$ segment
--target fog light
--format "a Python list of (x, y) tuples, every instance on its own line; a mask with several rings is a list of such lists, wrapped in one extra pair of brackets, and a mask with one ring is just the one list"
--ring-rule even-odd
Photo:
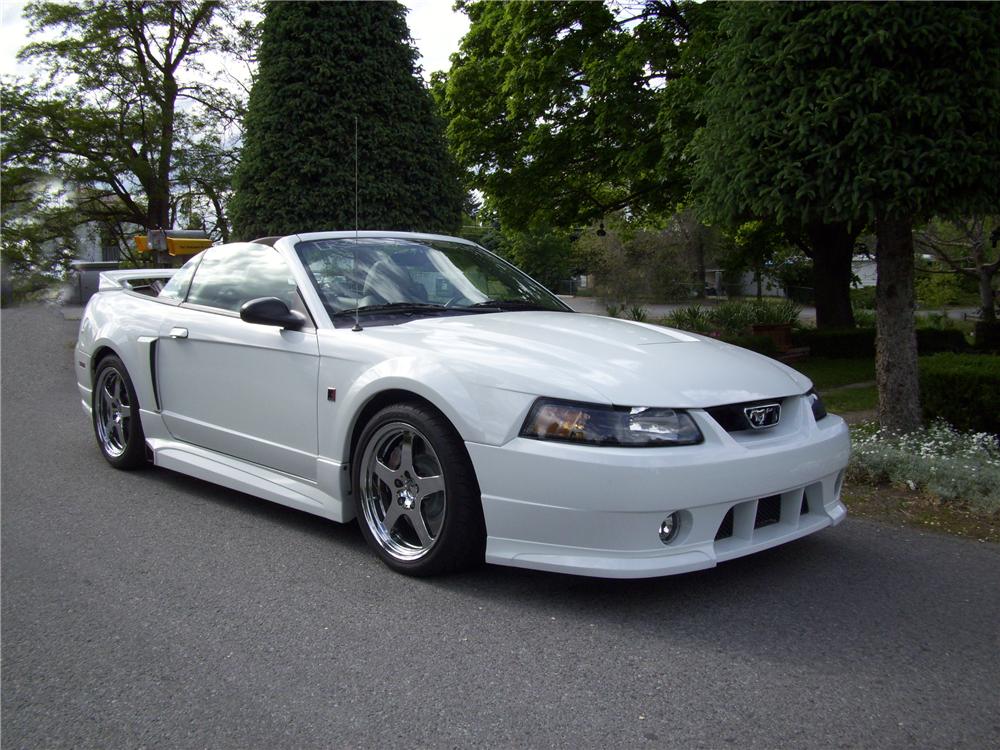
[(676, 513), (672, 513), (665, 518), (661, 524), (659, 531), (659, 537), (662, 543), (669, 544), (675, 538), (679, 528), (679, 519)]

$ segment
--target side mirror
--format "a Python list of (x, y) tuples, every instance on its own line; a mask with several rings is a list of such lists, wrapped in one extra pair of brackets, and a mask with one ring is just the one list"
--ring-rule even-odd
[(275, 326), (291, 330), (301, 330), (307, 322), (305, 316), (298, 312), (290, 309), (285, 302), (276, 297), (266, 297), (250, 300), (243, 304), (240, 310), (240, 318), (245, 322), (257, 324)]

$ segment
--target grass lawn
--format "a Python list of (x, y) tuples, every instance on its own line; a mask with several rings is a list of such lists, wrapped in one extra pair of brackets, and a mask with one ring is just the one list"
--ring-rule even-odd
[(872, 410), (877, 407), (877, 390), (875, 385), (869, 385), (855, 388), (846, 388), (829, 391), (820, 390), (825, 405), (828, 410), (836, 414)]
[(794, 367), (812, 380), (817, 389), (822, 393), (825, 389), (837, 388), (849, 384), (869, 382), (875, 380), (875, 366), (873, 358), (866, 357), (854, 359), (812, 358), (802, 362), (795, 363)]

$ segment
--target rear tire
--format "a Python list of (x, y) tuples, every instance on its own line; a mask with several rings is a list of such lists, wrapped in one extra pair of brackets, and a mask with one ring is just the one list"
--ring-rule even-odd
[(443, 416), (427, 407), (406, 403), (388, 406), (375, 414), (362, 431), (355, 454), (353, 477), (356, 511), (363, 536), (379, 557), (392, 569), (408, 575), (425, 576), (458, 570), (483, 562), (485, 549), (485, 531), (480, 490), (464, 445), (452, 426)]
[(117, 356), (109, 355), (99, 362), (95, 375), (95, 384), (92, 395), (92, 415), (95, 435), (105, 459), (117, 469), (133, 469), (145, 464), (145, 441), (140, 419), (138, 399), (125, 367)]

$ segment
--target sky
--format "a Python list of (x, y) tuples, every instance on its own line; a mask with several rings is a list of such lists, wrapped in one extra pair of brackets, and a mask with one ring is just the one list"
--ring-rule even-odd
[[(414, 42), (421, 56), (419, 62), (423, 70), (425, 80), (429, 80), (431, 73), (438, 70), (447, 70), (450, 66), (449, 56), (458, 49), (458, 43), (469, 27), (468, 17), (452, 10), (453, 0), (401, 0), (408, 10), (407, 19)], [(28, 41), (26, 24), (21, 15), (26, 0), (0, 0), (0, 73), (7, 75), (24, 74), (25, 70), (19, 69), (15, 54)]]

